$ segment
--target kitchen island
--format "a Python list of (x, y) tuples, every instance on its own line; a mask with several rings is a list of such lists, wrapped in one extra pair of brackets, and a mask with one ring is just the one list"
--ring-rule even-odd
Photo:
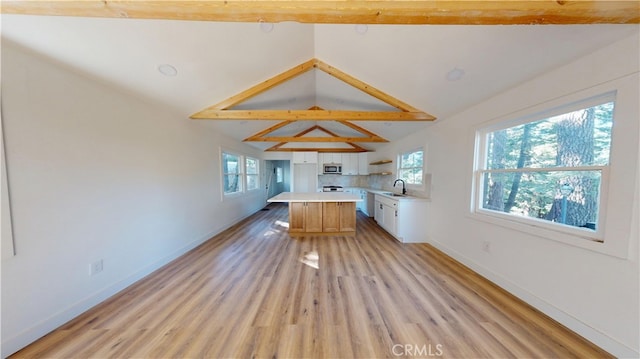
[(269, 199), (268, 202), (279, 202), (288, 203), (289, 207), (289, 235), (355, 235), (356, 229), (356, 202), (363, 201), (359, 196), (347, 193), (331, 192), (305, 193), (289, 192), (284, 192)]

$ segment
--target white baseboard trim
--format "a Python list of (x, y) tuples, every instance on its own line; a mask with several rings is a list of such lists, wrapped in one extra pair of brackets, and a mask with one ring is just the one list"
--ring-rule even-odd
[(581, 321), (515, 284), (502, 276), (482, 266), (460, 253), (432, 239), (427, 242), (443, 252), (474, 271), (507, 291), (555, 320), (618, 358), (640, 358), (640, 353)]
[(214, 230), (166, 256), (144, 267), (126, 278), (108, 286), (80, 301), (59, 312), (54, 314), (48, 318), (41, 321), (23, 332), (8, 339), (2, 341), (1, 348), (1, 352), (2, 358), (5, 358), (30, 344), (83, 313), (130, 286), (165, 265), (239, 222), (255, 213), (255, 211), (247, 215), (231, 221), (232, 223)]

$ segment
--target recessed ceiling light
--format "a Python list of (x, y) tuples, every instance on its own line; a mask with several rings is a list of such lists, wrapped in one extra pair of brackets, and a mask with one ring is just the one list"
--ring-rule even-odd
[(465, 72), (464, 70), (457, 67), (455, 67), (455, 68), (448, 72), (446, 76), (447, 80), (450, 81), (457, 81), (461, 79), (465, 74)]
[(359, 24), (355, 25), (355, 31), (360, 34), (365, 34), (368, 30), (368, 25), (364, 24)]
[(163, 64), (158, 66), (158, 71), (163, 74), (163, 75), (172, 77), (177, 75), (177, 70), (174, 66), (167, 64)]
[(265, 22), (264, 20), (260, 20), (260, 28), (262, 32), (266, 33), (270, 33), (274, 28), (274, 24), (272, 23)]

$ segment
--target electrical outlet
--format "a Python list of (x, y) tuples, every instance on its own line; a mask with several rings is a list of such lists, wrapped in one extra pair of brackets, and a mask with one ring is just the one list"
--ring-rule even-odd
[(91, 275), (95, 275), (103, 271), (103, 260), (101, 259), (92, 263), (91, 266), (90, 273)]
[(488, 241), (484, 241), (482, 244), (482, 250), (485, 252), (490, 253), (490, 242)]

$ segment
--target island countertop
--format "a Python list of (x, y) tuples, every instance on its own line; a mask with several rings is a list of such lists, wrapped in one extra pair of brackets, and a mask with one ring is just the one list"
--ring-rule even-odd
[(284, 202), (288, 203), (293, 202), (360, 202), (363, 200), (358, 196), (350, 193), (332, 192), (315, 192), (311, 193), (293, 192), (283, 192), (267, 200), (267, 202)]

